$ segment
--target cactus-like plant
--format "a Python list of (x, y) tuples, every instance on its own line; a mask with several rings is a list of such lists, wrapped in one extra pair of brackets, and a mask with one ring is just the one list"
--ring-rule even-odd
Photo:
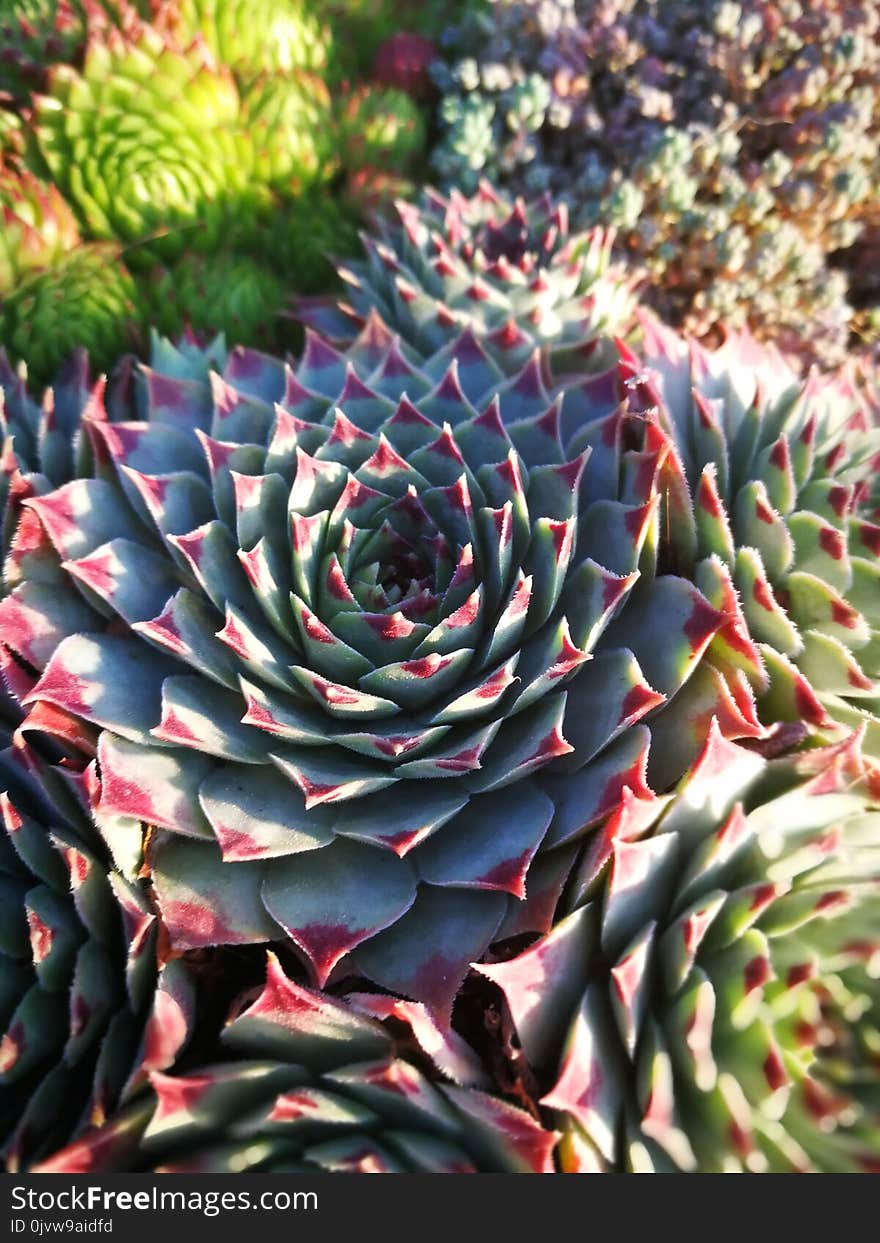
[(566, 207), (546, 196), (528, 203), (505, 196), (484, 181), (472, 197), (453, 191), (448, 198), (426, 189), (416, 204), (397, 201), (393, 217), (379, 219), (376, 236), (364, 236), (365, 259), (339, 265), (338, 272), (347, 289), (344, 302), (332, 297), (298, 304), (301, 316), (339, 343), (351, 341), (375, 307), (408, 345), (425, 355), (453, 342), (465, 327), (478, 333), (485, 348), (507, 367), (522, 365), (537, 347), (553, 373), (596, 371), (609, 350), (597, 348), (602, 334), (626, 332), (634, 313), (634, 282), (619, 265), (611, 263), (612, 232), (601, 229), (572, 234)]
[(39, 149), (55, 180), (93, 237), (143, 243), (164, 233), (163, 254), (212, 247), (228, 241), (230, 228), (252, 229), (251, 215), (265, 196), (265, 189), (251, 179), (257, 151), (241, 123), (241, 101), (230, 70), (216, 64), (198, 43), (181, 52), (147, 26), (133, 42), (119, 35), (89, 45), (82, 72), (62, 64), (51, 73), (48, 92), (38, 99), (34, 123)]

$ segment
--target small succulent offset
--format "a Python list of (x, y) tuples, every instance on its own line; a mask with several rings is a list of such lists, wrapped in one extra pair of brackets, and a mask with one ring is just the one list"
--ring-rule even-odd
[[(619, 407), (613, 377), (601, 376), (552, 400), (543, 387), (537, 357), (506, 373), (468, 331), (426, 360), (410, 356), (374, 315), (344, 356), (312, 334), (295, 371), (254, 351), (158, 347), (154, 365), (133, 375), (132, 407), (100, 386), (85, 399), (77, 477), (55, 491), (27, 497), (7, 562), (0, 635), (17, 670), (16, 693), (35, 729), (62, 730), (68, 745), (99, 728), (96, 821), (115, 848), (142, 850), (173, 949), (292, 939), (319, 985), (354, 970), (447, 1016), (467, 967), (499, 935), (546, 928), (581, 837), (611, 811), (623, 787), (642, 789), (650, 734), (639, 722), (650, 712), (661, 784), (676, 779), (698, 751), (704, 720), (714, 712), (740, 734), (762, 735), (726, 690), (724, 645), (739, 637), (740, 618), (710, 574), (706, 583), (725, 607), (717, 609), (691, 581), (657, 570), (663, 472), (669, 447), (657, 428), (647, 450), (634, 437), (645, 418)], [(589, 430), (570, 447), (567, 424)], [(661, 651), (653, 640), (659, 623), (667, 636)]]
[[(223, 1060), (180, 1075), (151, 1073), (151, 1090), (106, 1124), (36, 1168), (41, 1172), (66, 1173), (153, 1169), (159, 1172), (222, 1173), (397, 1173), (552, 1172), (557, 1134), (544, 1128), (526, 1112), (482, 1091), (484, 1074), (469, 1048), (451, 1032), (440, 1033), (419, 1005), (373, 994), (350, 995), (344, 1002), (294, 984), (270, 954), (265, 985), (254, 1002), (228, 1024), (219, 1041)], [(409, 1040), (396, 1041), (381, 1020), (388, 1018), (403, 1026)], [(430, 1057), (420, 1044), (427, 1037)]]
[(557, 1079), (542, 1100), (566, 1126), (562, 1168), (720, 1172), (769, 1171), (877, 1172), (880, 1147), (880, 1075), (878, 1069), (880, 1006), (880, 789), (877, 769), (865, 764), (857, 734), (838, 746), (769, 761), (722, 738), (714, 727), (698, 760), (673, 796), (654, 799), (645, 825), (622, 813), (605, 832), (583, 866), (572, 911), (549, 934), (516, 959), (478, 968), (504, 990), (527, 1056)]
[(443, 135), (432, 159), (443, 182), (471, 189), (484, 174), (523, 194), (548, 190), (565, 195), (578, 222), (614, 224), (627, 255), (651, 276), (649, 297), (659, 313), (701, 336), (719, 322), (750, 327), (804, 357), (837, 364), (846, 348), (854, 298), (871, 297), (851, 248), (866, 224), (877, 233), (871, 186), (876, 183), (880, 77), (877, 8), (873, 3), (728, 0), (493, 0), (488, 10), (476, 10), (451, 33), (449, 62), (436, 65)]
[(0, 217), (4, 223), (0, 239), (0, 337), (16, 358), (27, 353), (35, 377), (48, 379), (79, 345), (88, 348), (98, 366), (110, 365), (120, 353), (136, 344), (139, 317), (135, 289), (114, 245), (82, 244), (75, 216), (55, 186), (34, 176), (8, 154), (6, 162), (0, 155)]
[(375, 168), (401, 172), (406, 170), (425, 146), (425, 124), (421, 108), (401, 89), (394, 87), (377, 88), (371, 84), (357, 87), (341, 94), (337, 111), (340, 157), (346, 169)]
[(484, 181), (470, 198), (454, 190), (447, 198), (431, 190), (423, 191), (417, 204), (396, 201), (394, 216), (380, 218), (375, 234), (361, 237), (367, 258), (338, 265), (338, 273), (346, 288), (346, 301), (331, 298), (298, 304), (301, 316), (336, 342), (351, 342), (374, 308), (407, 344), (425, 356), (452, 343), (465, 327), (479, 334), (482, 346), (506, 366), (521, 366), (538, 347), (544, 351), (544, 362), (555, 376), (598, 369), (602, 360), (609, 364), (608, 343), (599, 350), (602, 334), (626, 332), (635, 309), (634, 281), (609, 258), (614, 234), (602, 229), (571, 234), (566, 206), (546, 196), (530, 202), (509, 198)]
[(90, 822), (87, 777), (47, 765), (23, 740), (6, 736), (0, 758), (0, 892), (2, 896), (2, 937), (0, 941), (0, 1148), (11, 1172), (45, 1157), (89, 1127), (97, 1125), (146, 1082), (148, 1073), (171, 1066), (188, 1036), (192, 1019), (192, 990), (186, 967), (180, 962), (156, 968), (157, 917), (138, 888), (116, 870)]
[(399, 31), (379, 45), (373, 64), (373, 73), (377, 82), (402, 90), (415, 99), (424, 99), (431, 94), (430, 67), (436, 57), (436, 49), (431, 40), (418, 33), (410, 31)]

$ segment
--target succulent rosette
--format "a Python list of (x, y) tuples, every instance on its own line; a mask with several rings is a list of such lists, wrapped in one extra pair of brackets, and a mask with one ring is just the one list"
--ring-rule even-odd
[[(375, 315), (346, 355), (311, 334), (296, 370), (254, 351), (159, 347), (154, 366), (133, 375), (135, 409), (119, 414), (119, 383), (105, 404), (100, 385), (84, 413), (80, 475), (54, 492), (28, 497), (6, 566), (7, 599), (0, 606), (0, 633), (30, 725), (75, 743), (79, 730), (99, 727), (97, 821), (108, 842), (141, 852), (173, 950), (291, 939), (319, 984), (353, 971), (426, 1004), (445, 1020), (468, 965), (497, 937), (546, 928), (581, 837), (611, 811), (623, 787), (644, 788), (651, 717), (659, 785), (674, 781), (692, 760), (711, 713), (738, 734), (762, 734), (729, 695), (709, 647), (740, 640), (737, 608), (709, 581), (720, 608), (690, 581), (657, 570), (661, 483), (668, 449), (659, 432), (648, 450), (634, 439), (644, 419), (619, 405), (612, 377), (600, 376), (553, 401), (543, 388), (537, 356), (507, 379), (469, 331), (427, 360), (411, 358)], [(588, 428), (568, 452), (566, 422)]]
[[(581, 252), (581, 271), (571, 268), (568, 244), (554, 254), (565, 223), (564, 209), (542, 199), (544, 217), (504, 199), (485, 184), (475, 198), (425, 196), (439, 223), (429, 228), (430, 211), (401, 205), (399, 226), (385, 226), (382, 243), (366, 241), (367, 261), (339, 266), (348, 288), (346, 301), (316, 300), (302, 304), (305, 316), (340, 340), (348, 340), (372, 300), (411, 347), (428, 352), (476, 319), (489, 351), (499, 339), (508, 347), (494, 358), (507, 372), (546, 337), (541, 367), (551, 376), (569, 375), (563, 390), (577, 389), (576, 375), (595, 389), (606, 383), (636, 416), (627, 426), (646, 452), (668, 440), (662, 471), (661, 562), (697, 584), (717, 608), (738, 619), (733, 630), (720, 633), (701, 672), (708, 702), (726, 701), (725, 733), (735, 736), (738, 715), (743, 737), (759, 723), (801, 722), (832, 737), (867, 722), (869, 752), (879, 754), (880, 530), (876, 520), (879, 441), (877, 389), (863, 368), (802, 382), (774, 349), (757, 345), (747, 333), (727, 334), (723, 347), (711, 352), (641, 313), (641, 359), (622, 346), (620, 365), (590, 379), (589, 372), (608, 361), (608, 342), (598, 338), (590, 317), (605, 304), (618, 309), (599, 324), (620, 323), (627, 286), (612, 274), (604, 287), (594, 249)], [(495, 299), (496, 285), (484, 279), (488, 255), (519, 279), (520, 298)], [(557, 267), (592, 292), (555, 307)], [(590, 445), (597, 456), (599, 423), (579, 431), (575, 446)], [(492, 334), (494, 317), (509, 316)]]
[(209, 255), (192, 254), (183, 256), (174, 266), (155, 269), (147, 289), (150, 318), (155, 330), (174, 338), (188, 328), (194, 333), (215, 334), (226, 326), (238, 342), (249, 343), (272, 338), (284, 300), (284, 287), (278, 275), (266, 265), (248, 256), (222, 252)]
[(483, 181), (477, 193), (467, 198), (454, 190), (447, 198), (430, 189), (423, 191), (417, 203), (396, 202), (393, 219), (379, 218), (376, 235), (362, 237), (367, 258), (338, 266), (346, 288), (346, 302), (308, 302), (299, 307), (304, 318), (337, 341), (351, 340), (374, 307), (411, 348), (427, 355), (450, 343), (466, 327), (477, 333), (490, 353), (501, 343), (498, 360), (522, 365), (536, 347), (544, 348), (554, 375), (596, 369), (600, 358), (608, 362), (607, 350), (589, 359), (602, 333), (624, 331), (634, 312), (633, 283), (610, 258), (613, 234), (603, 229), (571, 234), (566, 206), (545, 196), (529, 203), (505, 196)]
[(82, 21), (80, 9), (68, 0), (4, 0), (0, 13), (0, 46), (2, 50), (0, 62), (0, 88), (14, 97), (26, 97), (29, 90), (40, 85), (45, 74), (47, 64), (54, 60), (68, 60), (73, 56), (82, 39)]
[(265, 189), (252, 181), (256, 149), (242, 121), (240, 96), (230, 69), (216, 64), (201, 42), (180, 50), (151, 27), (144, 27), (131, 39), (115, 31), (105, 39), (89, 42), (82, 70), (64, 64), (53, 68), (46, 93), (36, 99), (34, 126), (38, 148), (55, 181), (94, 238), (144, 243), (162, 234), (162, 254), (227, 245), (231, 228), (246, 232), (253, 227), (252, 215), (265, 200)]
[(355, 87), (344, 94), (340, 101), (337, 119), (341, 159), (348, 170), (366, 167), (386, 169), (393, 172), (404, 172), (411, 167), (425, 146), (426, 131), (422, 110), (404, 91), (391, 87), (378, 87), (368, 84)]
[(431, 40), (416, 32), (401, 30), (383, 41), (377, 50), (373, 63), (373, 76), (377, 82), (403, 90), (413, 98), (423, 100), (430, 96), (432, 89), (429, 70), (437, 55), (435, 46)]
[(252, 174), (260, 183), (272, 186), (291, 195), (330, 179), (337, 169), (336, 140), (329, 89), (322, 79), (311, 73), (278, 73), (259, 76), (242, 89), (241, 125), (253, 150)]
[(79, 232), (73, 214), (55, 187), (40, 180), (28, 172), (10, 169), (0, 158), (0, 215), (3, 221), (3, 230), (0, 236), (0, 294), (6, 296), (29, 272), (50, 266), (66, 252), (72, 250), (79, 242)]
[(0, 340), (14, 358), (26, 357), (34, 383), (47, 383), (78, 347), (88, 348), (96, 367), (109, 367), (120, 353), (138, 344), (142, 316), (137, 288), (114, 243), (85, 243), (63, 254), (52, 266), (32, 271), (0, 300)]
[(8, 1169), (13, 1171), (47, 1155), (108, 1114), (146, 1083), (148, 1071), (168, 1068), (187, 1038), (191, 1019), (191, 986), (183, 963), (172, 963), (159, 970), (156, 961), (157, 918), (140, 888), (116, 870), (89, 820), (87, 779), (71, 771), (49, 766), (18, 736), (11, 743), (7, 734), (0, 758), (0, 890), (3, 896), (0, 944), (0, 1142)]
[(764, 720), (803, 722), (834, 737), (865, 724), (867, 752), (880, 757), (880, 526), (877, 521), (880, 438), (876, 392), (854, 372), (801, 382), (771, 348), (759, 346), (745, 334), (731, 334), (720, 349), (710, 353), (644, 317), (645, 361), (659, 388), (658, 420), (675, 441), (677, 466), (693, 499), (693, 519), (680, 518), (671, 525), (671, 554), (679, 572), (700, 579), (705, 558), (721, 558), (739, 593), (749, 632), (759, 647), (765, 676), (750, 672)]
[(769, 760), (722, 738), (714, 726), (698, 759), (673, 796), (655, 800), (650, 830), (635, 821), (626, 802), (583, 862), (568, 916), (517, 959), (479, 967), (506, 995), (526, 1056), (556, 1080), (542, 1101), (566, 1122), (563, 1168), (717, 1172), (768, 1171), (876, 1172), (880, 1147), (880, 1075), (878, 1071), (878, 1021), (880, 1017), (880, 789), (855, 734), (840, 745)]
[[(553, 1172), (553, 1151), (558, 1137), (521, 1109), (483, 1091), (485, 1075), (468, 1047), (452, 1033), (440, 1033), (420, 1006), (377, 995), (351, 995), (343, 1001), (299, 986), (287, 977), (270, 954), (265, 986), (250, 1006), (226, 1026), (219, 1043), (223, 1060), (180, 1075), (153, 1072), (150, 1094), (39, 1167), (40, 1172), (70, 1173), (152, 1169), (159, 1172), (268, 1173), (394, 1173)], [(402, 1038), (395, 1039), (382, 1020), (393, 1019)]]

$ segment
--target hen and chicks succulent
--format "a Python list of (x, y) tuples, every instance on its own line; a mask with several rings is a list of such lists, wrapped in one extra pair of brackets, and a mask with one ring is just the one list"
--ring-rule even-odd
[[(46, 1169), (872, 1169), (877, 1150), (878, 776), (878, 440), (876, 397), (863, 373), (800, 380), (774, 352), (735, 332), (715, 354), (641, 316), (639, 355), (604, 335), (631, 323), (633, 284), (610, 263), (606, 233), (568, 234), (566, 214), (551, 202), (515, 203), (484, 187), (472, 200), (428, 194), (367, 242), (365, 261), (343, 267), (344, 297), (305, 303), (306, 347), (289, 363), (244, 347), (155, 340), (149, 365), (126, 360), (107, 381), (90, 382), (81, 358), (40, 403), (8, 366), (0, 371), (7, 438), (3, 459), (5, 565), (0, 627), (13, 745), (51, 754), (91, 819), (91, 851), (159, 936), (158, 969), (206, 970), (224, 954), (274, 951), (263, 988), (200, 1033), (184, 1064), (150, 1062), (64, 1135), (45, 1122), (24, 1158)], [(463, 1040), (463, 1007), (506, 1007), (528, 1071), (516, 1097)]]

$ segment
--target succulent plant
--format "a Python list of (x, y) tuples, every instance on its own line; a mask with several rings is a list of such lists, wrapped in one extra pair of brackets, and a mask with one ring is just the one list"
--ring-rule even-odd
[(363, 166), (353, 170), (346, 175), (341, 190), (342, 200), (346, 207), (355, 212), (361, 220), (372, 218), (387, 211), (389, 206), (397, 198), (413, 198), (417, 192), (417, 186), (411, 179), (378, 166)]
[(425, 147), (425, 124), (421, 108), (402, 90), (395, 88), (377, 88), (371, 84), (356, 87), (343, 95), (339, 103), (338, 124), (341, 160), (348, 170), (370, 167), (376, 167), (399, 173), (409, 169)]
[(483, 346), (506, 366), (521, 366), (536, 348), (542, 348), (553, 373), (586, 372), (608, 361), (608, 350), (598, 349), (600, 333), (625, 331), (634, 312), (633, 283), (609, 258), (614, 235), (603, 229), (572, 235), (566, 207), (546, 196), (527, 204), (504, 196), (484, 182), (471, 198), (454, 191), (447, 198), (426, 189), (417, 204), (396, 202), (396, 217), (378, 222), (378, 237), (363, 237), (366, 260), (339, 265), (339, 275), (347, 286), (346, 303), (334, 297), (298, 304), (302, 317), (337, 341), (351, 342), (374, 306), (408, 345), (426, 355), (452, 342), (465, 327), (479, 333)]
[(62, 255), (53, 266), (27, 275), (0, 302), (0, 339), (13, 357), (27, 359), (32, 380), (37, 384), (47, 383), (76, 349), (83, 346), (90, 351), (96, 368), (108, 368), (121, 353), (137, 344), (142, 314), (137, 289), (114, 243), (84, 244)]
[[(643, 788), (651, 715), (660, 784), (674, 781), (694, 757), (712, 712), (738, 735), (761, 736), (726, 647), (751, 651), (721, 566), (705, 576), (716, 606), (690, 581), (656, 571), (667, 444), (657, 428), (647, 448), (634, 435), (646, 420), (619, 405), (613, 376), (601, 375), (551, 401), (534, 357), (509, 379), (469, 331), (428, 359), (411, 358), (375, 315), (345, 356), (311, 334), (296, 371), (249, 350), (158, 346), (153, 366), (134, 374), (134, 410), (119, 410), (121, 385), (89, 396), (80, 441), (91, 450), (76, 479), (54, 492), (28, 497), (6, 566), (7, 599), (0, 605), (0, 636), (19, 672), (16, 695), (38, 720), (60, 712), (100, 729), (97, 821), (110, 842), (120, 834), (143, 858), (173, 950), (291, 939), (321, 986), (335, 973), (356, 971), (447, 1016), (468, 965), (498, 936), (545, 928), (582, 835), (609, 813), (622, 787)], [(51, 622), (41, 601), (25, 607), (38, 583), (52, 582)], [(569, 447), (567, 425), (585, 429)]]
[(117, 34), (89, 45), (82, 72), (62, 64), (51, 73), (48, 93), (36, 100), (35, 129), (39, 149), (57, 185), (75, 208), (88, 231), (94, 238), (143, 243), (162, 234), (162, 255), (229, 244), (231, 230), (253, 231), (255, 213), (266, 201), (266, 190), (252, 179), (257, 152), (242, 123), (240, 96), (230, 71), (215, 64), (198, 43), (181, 52), (163, 40), (154, 28), (146, 27), (134, 41)]
[(252, 175), (259, 183), (275, 187), (291, 197), (316, 184), (328, 181), (338, 169), (337, 140), (328, 87), (322, 79), (313, 74), (279, 74), (257, 77), (242, 90), (241, 125), (253, 150)]
[(51, 266), (58, 258), (78, 244), (79, 234), (74, 217), (56, 188), (39, 180), (29, 172), (9, 169), (0, 159), (0, 215), (4, 224), (0, 240), (0, 295), (7, 295), (30, 271)]
[[(373, 994), (350, 995), (344, 1002), (293, 983), (270, 954), (265, 985), (256, 1000), (227, 1026), (219, 1042), (227, 1060), (180, 1075), (152, 1073), (150, 1095), (37, 1168), (42, 1172), (99, 1172), (147, 1168), (165, 1172), (332, 1172), (391, 1173), (552, 1172), (556, 1134), (544, 1128), (527, 1113), (479, 1089), (485, 1078), (468, 1047), (452, 1033), (439, 1033), (420, 1006)], [(408, 1040), (395, 1040), (381, 1020), (389, 1017), (405, 1030)], [(430, 1058), (418, 1041), (429, 1036)]]
[(276, 272), (247, 256), (222, 252), (209, 255), (192, 254), (183, 256), (174, 266), (157, 268), (148, 287), (149, 318), (157, 331), (175, 338), (187, 328), (195, 333), (212, 335), (227, 329), (236, 341), (248, 344), (272, 340), (284, 301), (284, 286)]
[(338, 284), (333, 261), (359, 253), (358, 230), (359, 215), (357, 209), (345, 201), (342, 193), (330, 197), (319, 186), (277, 206), (267, 220), (255, 243), (254, 249), (261, 262), (284, 274), (287, 296), (291, 288), (303, 294), (324, 293)]
[(740, 597), (749, 632), (758, 643), (766, 673), (765, 684), (756, 683), (761, 715), (775, 721), (801, 721), (832, 734), (866, 726), (866, 752), (880, 759), (880, 526), (877, 521), (880, 496), (880, 401), (853, 373), (801, 383), (772, 349), (760, 347), (745, 334), (732, 335), (713, 353), (684, 340), (645, 316), (645, 362), (657, 379), (660, 423), (674, 441), (695, 517), (673, 531), (671, 557), (677, 571), (700, 582), (705, 558), (720, 558), (729, 570)]
[(584, 857), (570, 914), (519, 958), (478, 968), (504, 991), (527, 1057), (556, 1080), (542, 1099), (566, 1123), (563, 1169), (876, 1172), (880, 1140), (878, 850), (880, 843), (880, 790), (855, 735), (842, 744), (769, 761), (722, 738), (714, 726), (697, 761), (672, 798), (659, 798), (636, 819), (625, 803)]
[(81, 45), (83, 34), (82, 10), (73, 0), (4, 0), (0, 10), (0, 89), (14, 98), (26, 98), (29, 91), (42, 85), (48, 63), (71, 60)]
[[(548, 190), (564, 195), (581, 226), (600, 222), (618, 227), (620, 249), (650, 275), (649, 298), (663, 316), (701, 337), (716, 324), (745, 325), (804, 357), (835, 365), (843, 359), (852, 312), (847, 275), (859, 267), (844, 255), (873, 213), (871, 187), (876, 181), (880, 78), (877, 8), (871, 2), (729, 0), (494, 0), (459, 21), (447, 57), (436, 69), (443, 134), (432, 160), (443, 183), (472, 189), (482, 174), (526, 195)], [(841, 251), (842, 271), (827, 260)]]
[(0, 758), (0, 883), (3, 931), (0, 947), (0, 1147), (11, 1172), (49, 1154), (88, 1127), (97, 1124), (146, 1082), (148, 1073), (170, 1067), (187, 1037), (191, 1019), (191, 987), (185, 966), (178, 961), (157, 970), (155, 946), (158, 922), (143, 893), (108, 862), (106, 852), (89, 821), (87, 780), (46, 764), (20, 737), (7, 737)]
[(410, 31), (399, 31), (381, 43), (373, 61), (373, 79), (386, 86), (402, 90), (415, 99), (425, 99), (430, 95), (432, 87), (429, 70), (437, 55), (435, 46), (431, 40), (420, 34)]

